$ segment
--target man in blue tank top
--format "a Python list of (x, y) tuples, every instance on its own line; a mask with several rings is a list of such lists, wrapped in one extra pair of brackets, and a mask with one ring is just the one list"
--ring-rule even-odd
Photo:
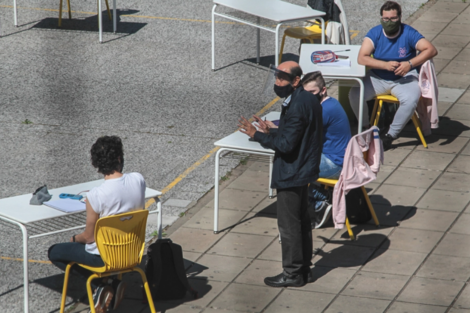
[[(364, 101), (372, 100), (376, 95), (383, 95), (390, 94), (399, 99), (400, 106), (388, 131), (382, 139), (385, 151), (390, 149), (392, 142), (398, 135), (413, 115), (421, 94), (418, 76), (420, 65), (437, 55), (437, 49), (416, 30), (408, 25), (401, 23), (401, 6), (393, 1), (386, 1), (380, 10), (381, 18), (381, 24), (371, 29), (365, 37), (358, 55), (358, 63), (371, 68), (364, 80)], [(359, 114), (359, 87), (353, 87), (349, 94), (350, 104), (357, 118)], [(367, 127), (369, 123), (368, 109), (364, 109), (363, 114), (363, 127)]]

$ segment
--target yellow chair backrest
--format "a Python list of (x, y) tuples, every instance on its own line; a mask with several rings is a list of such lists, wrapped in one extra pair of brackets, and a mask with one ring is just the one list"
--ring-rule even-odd
[(145, 245), (145, 233), (148, 214), (148, 210), (139, 210), (101, 218), (97, 221), (95, 229), (95, 240), (101, 256), (106, 267), (106, 271), (116, 271), (134, 267), (140, 264), (142, 258)]

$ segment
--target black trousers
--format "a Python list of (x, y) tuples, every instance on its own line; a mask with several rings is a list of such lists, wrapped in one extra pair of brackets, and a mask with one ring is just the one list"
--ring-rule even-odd
[(310, 271), (312, 252), (312, 234), (310, 217), (307, 209), (308, 205), (308, 185), (283, 189), (277, 189), (277, 210), (278, 226), (281, 238), (282, 256), (282, 263), (285, 275), (293, 275), (304, 274)]

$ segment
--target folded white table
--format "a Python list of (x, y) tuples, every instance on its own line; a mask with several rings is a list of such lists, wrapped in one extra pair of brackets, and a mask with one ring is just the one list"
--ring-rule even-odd
[[(27, 194), (8, 198), (0, 199), (0, 219), (18, 226), (21, 229), (23, 237), (23, 256), (24, 278), (24, 312), (29, 312), (29, 285), (28, 262), (28, 239), (35, 238), (60, 233), (85, 227), (82, 222), (84, 211), (73, 213), (66, 213), (52, 208), (45, 205), (38, 206), (29, 204), (32, 194)], [(61, 193), (76, 194), (89, 190), (102, 184), (104, 179), (49, 190), (49, 193), (53, 196), (52, 200), (58, 200)], [(159, 197), (162, 193), (154, 189), (146, 188), (145, 195), (146, 199), (154, 198), (157, 204), (157, 209), (149, 212), (159, 214), (157, 225), (159, 238), (161, 238), (162, 230), (162, 209)], [(33, 235), (28, 235), (28, 226), (36, 233)], [(52, 219), (57, 219), (58, 222), (53, 223)], [(82, 214), (82, 218), (78, 217)], [(44, 224), (38, 226), (36, 224)]]
[[(238, 131), (237, 131), (229, 135), (214, 143), (214, 145), (220, 147), (215, 156), (215, 177), (214, 200), (214, 233), (218, 233), (219, 186), (219, 170), (220, 154), (224, 151), (230, 151), (251, 154), (268, 156), (270, 157), (269, 178), (269, 184), (271, 183), (272, 167), (272, 159), (274, 155), (274, 150), (261, 146), (261, 144), (255, 141), (250, 141), (248, 136)], [(264, 117), (268, 120), (278, 120), (280, 116), (280, 112), (271, 112)], [(272, 197), (272, 190), (270, 187), (269, 192), (269, 196)]]
[[(327, 78), (345, 80), (354, 80), (358, 82), (360, 87), (360, 103), (359, 110), (358, 133), (362, 132), (362, 114), (364, 107), (364, 85), (362, 79), (366, 74), (365, 66), (358, 64), (357, 60), (359, 51), (361, 46), (359, 45), (322, 45), (322, 46), (311, 44), (302, 44), (301, 49), (299, 62), (304, 74), (315, 71), (321, 71), (323, 76)], [(337, 67), (318, 64), (314, 64), (311, 60), (312, 53), (317, 50), (321, 50), (342, 51), (336, 53), (339, 55), (348, 56), (351, 64), (351, 67)]]
[[(257, 28), (257, 63), (259, 63), (260, 55), (260, 29), (275, 33), (275, 66), (278, 67), (279, 49), (279, 29), (282, 24), (288, 22), (305, 21), (311, 19), (320, 19), (322, 32), (321, 43), (324, 44), (324, 21), (322, 17), (326, 13), (320, 11), (314, 10), (309, 7), (303, 7), (279, 0), (214, 0), (214, 5), (212, 11), (212, 70), (215, 70), (215, 16), (218, 16)], [(246, 13), (253, 16), (257, 17), (257, 23), (247, 21), (232, 15), (215, 12), (218, 5)], [(264, 25), (260, 25), (260, 18), (267, 19), (273, 21), (277, 24), (276, 28), (272, 28)]]

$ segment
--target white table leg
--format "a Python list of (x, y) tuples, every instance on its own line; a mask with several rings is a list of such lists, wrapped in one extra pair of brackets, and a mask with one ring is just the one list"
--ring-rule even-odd
[(359, 107), (358, 127), (358, 134), (362, 132), (362, 124), (364, 105), (364, 84), (361, 78), (354, 78), (359, 84), (360, 88)]
[(14, 16), (14, 24), (17, 28), (18, 25), (17, 18), (17, 5), (16, 0), (13, 0), (13, 4)]
[(214, 198), (214, 233), (217, 234), (218, 232), (218, 215), (219, 195), (219, 172), (220, 156), (221, 152), (227, 150), (222, 148), (218, 150), (215, 156), (215, 167)]
[[(272, 178), (273, 162), (273, 156), (270, 156), (269, 159), (269, 186), (272, 186), (271, 185)], [(269, 198), (273, 198), (273, 189), (270, 187), (269, 188)]]
[[(260, 62), (260, 28), (256, 28), (257, 30), (257, 64), (261, 63)], [(260, 19), (258, 16), (257, 18), (257, 22), (259, 25), (260, 21)]]
[(321, 38), (321, 44), (324, 45), (325, 43), (325, 26), (324, 19), (320, 17), (319, 19), (321, 20), (321, 31), (322, 29)]
[(275, 36), (275, 66), (277, 67), (279, 64), (279, 29), (282, 24), (283, 23), (279, 23), (276, 27)]
[(99, 34), (99, 42), (102, 43), (102, 7), (101, 0), (98, 0), (98, 10)]
[(116, 0), (113, 0), (113, 33), (116, 33), (117, 29), (117, 25), (116, 10)]
[(212, 70), (215, 70), (215, 15), (214, 15), (217, 4), (214, 4), (211, 15), (211, 29), (212, 31), (211, 36), (212, 54)]
[(160, 198), (156, 197), (157, 198), (154, 198), (157, 205), (157, 211), (158, 216), (157, 223), (158, 239), (162, 239), (163, 230), (162, 227), (162, 206)]

